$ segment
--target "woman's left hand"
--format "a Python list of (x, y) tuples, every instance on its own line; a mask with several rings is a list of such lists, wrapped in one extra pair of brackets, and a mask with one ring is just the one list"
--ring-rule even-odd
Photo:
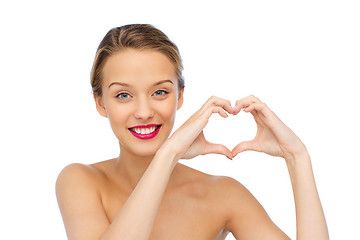
[(293, 131), (289, 128), (269, 109), (267, 105), (254, 96), (251, 95), (237, 101), (234, 110), (235, 115), (239, 113), (243, 108), (245, 112), (250, 112), (253, 116), (257, 125), (257, 132), (255, 138), (252, 140), (243, 142), (237, 145), (232, 151), (234, 157), (239, 153), (249, 150), (267, 153), (269, 155), (282, 157), (286, 160), (293, 159), (295, 155), (305, 153), (307, 152), (306, 148), (299, 138), (295, 135)]

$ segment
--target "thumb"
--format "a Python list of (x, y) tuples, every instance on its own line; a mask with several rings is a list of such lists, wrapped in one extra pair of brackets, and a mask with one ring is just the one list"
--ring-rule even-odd
[(242, 142), (233, 148), (232, 153), (233, 157), (234, 157), (238, 154), (242, 152), (250, 150), (253, 151), (260, 151), (259, 145), (257, 144), (253, 141), (246, 141)]
[(224, 155), (230, 159), (234, 158), (233, 157), (232, 153), (228, 148), (221, 144), (216, 144), (208, 142), (207, 143), (207, 144), (204, 150), (203, 156), (205, 154), (207, 154), (212, 153)]

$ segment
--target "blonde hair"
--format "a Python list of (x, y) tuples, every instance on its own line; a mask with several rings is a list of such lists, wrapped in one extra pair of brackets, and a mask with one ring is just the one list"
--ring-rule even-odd
[(110, 30), (105, 36), (98, 47), (91, 72), (91, 79), (92, 93), (102, 97), (102, 82), (103, 68), (107, 58), (118, 52), (128, 48), (138, 49), (140, 50), (149, 49), (158, 51), (166, 55), (173, 64), (176, 70), (178, 81), (179, 90), (184, 89), (184, 80), (182, 74), (183, 66), (181, 57), (177, 47), (163, 32), (149, 24), (133, 24), (129, 25), (125, 25), (121, 27), (117, 27)]

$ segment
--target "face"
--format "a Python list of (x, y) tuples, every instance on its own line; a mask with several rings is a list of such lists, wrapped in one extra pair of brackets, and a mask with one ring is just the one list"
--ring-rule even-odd
[(99, 97), (95, 96), (96, 103), (98, 112), (103, 116), (108, 118), (114, 133), (119, 141), (121, 149), (140, 156), (147, 156), (155, 154), (161, 145), (168, 137), (172, 129), (174, 123), (176, 111), (181, 107), (183, 100), (183, 90), (179, 91), (178, 86), (178, 82), (174, 65), (165, 55), (159, 52), (151, 50), (141, 50), (127, 49), (112, 56), (107, 59), (103, 69), (103, 78), (102, 86), (103, 96)]

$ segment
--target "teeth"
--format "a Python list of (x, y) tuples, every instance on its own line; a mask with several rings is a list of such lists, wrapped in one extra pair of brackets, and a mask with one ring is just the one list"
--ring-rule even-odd
[(141, 135), (149, 134), (155, 131), (156, 127), (154, 126), (147, 128), (132, 128), (132, 130), (138, 134), (143, 134)]

